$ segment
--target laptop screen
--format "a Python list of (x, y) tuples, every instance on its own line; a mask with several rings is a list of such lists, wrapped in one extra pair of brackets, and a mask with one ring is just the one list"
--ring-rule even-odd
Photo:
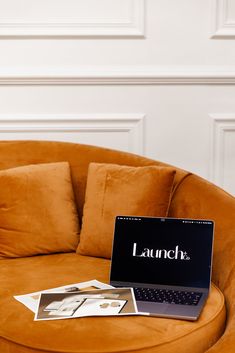
[(115, 226), (111, 272), (110, 278), (112, 282), (120, 282), (182, 286), (204, 288), (209, 288), (210, 283), (211, 265), (211, 261), (213, 238), (213, 221), (205, 220), (197, 220), (183, 219), (144, 217), (117, 216)]

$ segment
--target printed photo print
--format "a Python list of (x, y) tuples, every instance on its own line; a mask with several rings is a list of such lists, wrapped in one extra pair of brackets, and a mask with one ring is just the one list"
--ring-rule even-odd
[(35, 320), (50, 320), (82, 317), (91, 316), (107, 316), (126, 315), (137, 314), (137, 308), (132, 288), (122, 288), (118, 289), (107, 289), (87, 291), (68, 293), (41, 293), (39, 301), (38, 309), (35, 316)]

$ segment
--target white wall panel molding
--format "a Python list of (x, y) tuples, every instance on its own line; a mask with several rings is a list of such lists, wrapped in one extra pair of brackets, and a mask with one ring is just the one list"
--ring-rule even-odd
[(65, 67), (53, 68), (49, 67), (41, 68), (8, 68), (0, 69), (0, 85), (111, 85), (137, 85), (180, 84), (235, 84), (235, 66), (203, 67), (204, 66), (196, 67), (192, 66), (182, 67), (160, 67), (156, 66), (134, 67), (125, 66), (115, 67), (106, 67), (104, 68), (91, 66), (93, 67), (63, 68)]
[[(144, 0), (98, 0), (69, 0), (46, 0), (36, 1), (28, 0), (14, 1), (10, 0), (1, 5), (0, 22), (0, 37), (41, 37), (45, 38), (50, 37), (139, 37), (144, 37)], [(0, 5), (4, 2), (0, 0)]]
[(8, 115), (0, 115), (0, 140), (39, 140), (56, 140), (91, 144), (123, 150), (129, 152), (144, 155), (144, 123), (145, 115), (141, 114), (109, 114), (53, 114), (41, 115), (37, 114), (23, 115), (14, 114)]
[(211, 179), (214, 182), (231, 193), (235, 195), (235, 186), (234, 182), (235, 178), (235, 114), (211, 114), (212, 122), (212, 138)]
[(235, 11), (234, 0), (212, 0), (212, 33), (211, 38), (216, 39), (224, 39), (228, 38), (235, 39)]

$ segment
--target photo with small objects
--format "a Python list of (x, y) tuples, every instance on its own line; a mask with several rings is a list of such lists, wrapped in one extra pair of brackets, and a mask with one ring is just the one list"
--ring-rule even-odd
[(50, 320), (82, 317), (89, 316), (105, 316), (128, 315), (137, 313), (137, 310), (134, 296), (131, 288), (120, 288), (116, 289), (104, 289), (92, 290), (77, 292), (57, 293), (59, 292), (41, 293), (39, 301), (38, 309), (35, 316), (35, 320)]

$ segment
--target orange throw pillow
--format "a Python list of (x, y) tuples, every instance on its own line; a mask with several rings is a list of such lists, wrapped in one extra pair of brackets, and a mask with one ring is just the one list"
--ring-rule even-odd
[(115, 216), (120, 215), (158, 216), (165, 217), (168, 211), (175, 172), (172, 168), (155, 166), (137, 167), (123, 166), (112, 164), (107, 164), (91, 163), (89, 167), (82, 224), (80, 237), (80, 241), (77, 252), (84, 255), (108, 258), (111, 257)]
[(29, 165), (0, 171), (0, 257), (22, 257), (40, 254), (44, 254), (75, 251), (78, 244), (79, 225), (71, 181), (69, 162)]

